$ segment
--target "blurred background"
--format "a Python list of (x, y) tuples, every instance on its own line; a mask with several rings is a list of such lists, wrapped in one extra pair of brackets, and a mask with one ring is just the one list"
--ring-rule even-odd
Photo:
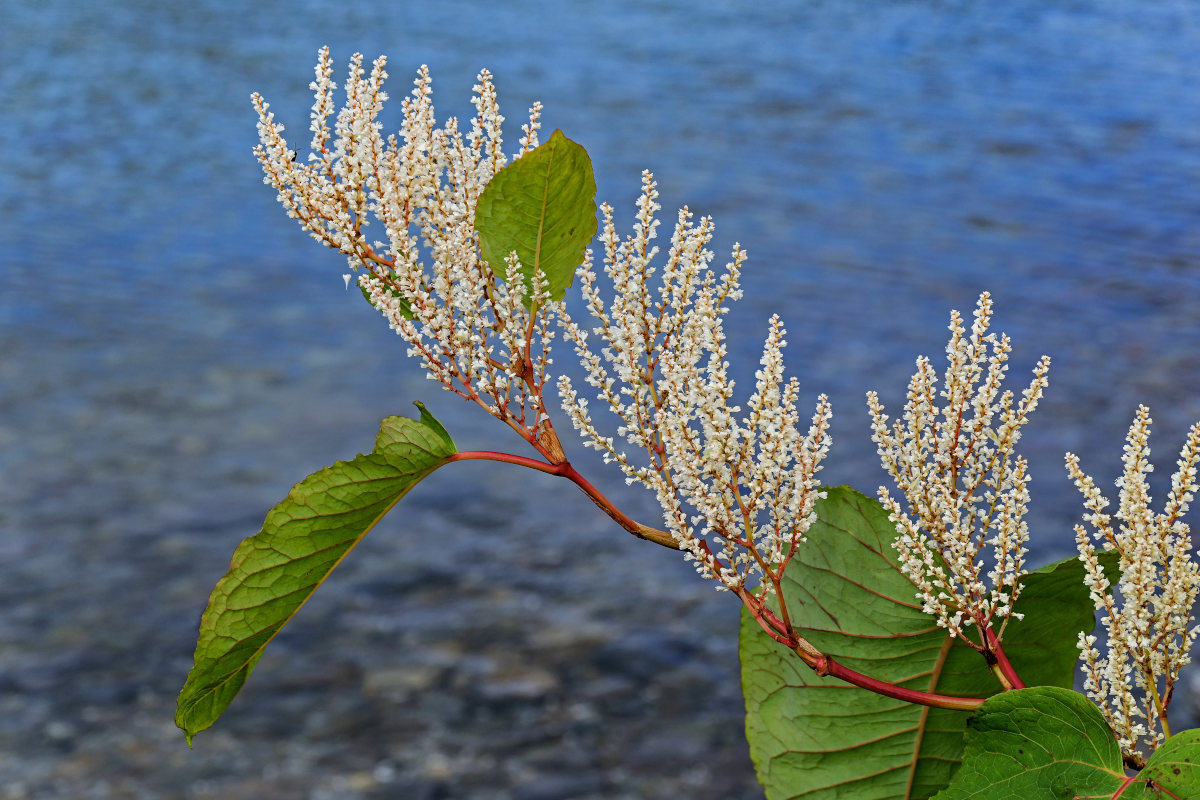
[[(371, 447), (379, 419), (424, 400), (463, 448), (517, 449), (520, 443), (481, 413), (425, 380), (378, 315), (342, 284), (343, 258), (316, 245), (283, 215), (250, 153), (256, 137), (249, 93), (262, 92), (295, 141), (305, 143), (315, 53), (328, 43), (340, 70), (353, 51), (390, 56), (390, 131), (419, 64), (431, 65), (439, 116), (469, 116), (470, 89), (480, 67), (494, 71), (513, 149), (528, 105), (541, 98), (546, 132), (558, 127), (591, 151), (602, 199), (630, 226), (642, 168), (656, 172), (667, 231), (679, 204), (716, 217), (719, 258), (738, 240), (749, 250), (744, 299), (732, 313), (734, 370), (750, 379), (771, 312), (786, 319), (789, 366), (809, 393), (832, 396), (835, 444), (823, 477), (871, 492), (883, 478), (869, 436), (863, 393), (873, 388), (898, 409), (917, 354), (940, 357), (951, 307), (969, 313), (981, 289), (993, 292), (997, 327), (1013, 336), (1012, 384), (1022, 386), (1039, 355), (1052, 355), (1051, 386), (1022, 443), (1032, 467), (1034, 562), (1069, 556), (1080, 502), (1061, 465), (1069, 448), (1112, 495), (1125, 432), (1139, 401), (1151, 405), (1160, 496), (1187, 428), (1200, 414), (1200, 9), (1193, 2), (779, 2), (437, 3), (0, 1), (0, 612), (0, 800), (79, 798), (695, 798), (761, 798), (745, 746), (735, 638), (738, 608), (669, 552), (634, 541), (564, 483), (481, 462), (435, 473), (361, 545), (271, 647), (229, 713), (189, 751), (171, 719), (207, 596), (235, 548), (294, 483), (318, 468)], [(569, 453), (634, 516), (653, 522), (655, 506), (566, 440)]]

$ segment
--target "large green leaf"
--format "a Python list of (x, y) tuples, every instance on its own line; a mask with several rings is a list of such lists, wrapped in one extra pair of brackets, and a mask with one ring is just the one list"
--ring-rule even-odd
[(515, 250), (520, 260), (520, 272), (528, 282), (537, 266), (546, 277), (551, 298), (559, 301), (573, 281), (575, 270), (582, 263), (587, 246), (597, 231), (595, 195), (596, 187), (591, 162), (585, 149), (556, 130), (548, 141), (497, 172), (483, 192), (477, 204), (474, 224), (479, 236), (481, 254), (499, 276), (507, 280), (507, 257)]
[(963, 766), (949, 788), (937, 795), (937, 800), (981, 800), (1102, 798), (1128, 800), (1200, 797), (1200, 731), (1186, 731), (1169, 739), (1153, 753), (1145, 769), (1135, 776), (1126, 776), (1119, 745), (1097, 708), (1081, 694), (1055, 687), (1040, 687), (1005, 693), (992, 698), (977, 710), (969, 722)]
[[(815, 673), (796, 656), (764, 634), (750, 615), (744, 612), (741, 633), (743, 686), (747, 707), (747, 734), (758, 773), (770, 799), (852, 797), (863, 800), (927, 798), (946, 785), (961, 760), (967, 713), (905, 704)], [(784, 591), (793, 623), (805, 638), (849, 668), (907, 688), (959, 696), (987, 696), (999, 690), (999, 684), (976, 651), (949, 637), (921, 610), (912, 584), (900, 573), (892, 545), (896, 529), (878, 502), (848, 487), (834, 487), (817, 506), (818, 520), (785, 574)], [(1011, 621), (1004, 637), (1006, 652), (1026, 684), (1073, 685), (1076, 632), (1093, 628), (1093, 610), (1082, 582), (1083, 568), (1076, 558), (1028, 574), (1017, 609), (1026, 619)]]
[[(1200, 797), (1200, 728), (1183, 731), (1168, 739), (1155, 750), (1144, 769), (1138, 775), (1139, 779), (1171, 792), (1178, 798), (1191, 798)], [(1172, 795), (1160, 794), (1157, 798), (1168, 798)]]
[(373, 452), (327, 467), (301, 481), (267, 516), (261, 531), (241, 543), (234, 553), (229, 571), (215, 586), (201, 620), (194, 665), (179, 696), (175, 720), (190, 742), (196, 733), (211, 726), (232, 701), (262, 655), (266, 646), (348, 553), (413, 486), (455, 454), (455, 446), (441, 424), (419, 404), (420, 420), (391, 416), (382, 421)]

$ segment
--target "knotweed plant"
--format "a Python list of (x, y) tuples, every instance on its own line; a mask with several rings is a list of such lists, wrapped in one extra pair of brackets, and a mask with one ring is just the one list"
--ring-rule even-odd
[(1002, 387), (1011, 348), (1008, 336), (989, 333), (993, 303), (987, 292), (980, 296), (969, 333), (959, 312), (951, 312), (947, 367), (940, 380), (927, 357), (922, 356), (911, 379), (903, 416), (891, 425), (876, 392), (867, 393), (873, 436), (883, 465), (907, 501), (907, 509), (883, 486), (878, 493), (900, 534), (894, 544), (900, 558), (900, 568), (913, 583), (923, 607), (953, 637), (960, 637), (1000, 666), (999, 674), (1017, 688), (1021, 685), (998, 646), (1021, 591), (1027, 544), (1028, 463), (1014, 452), (1023, 428), (1046, 388), (1049, 358), (1043, 355), (1020, 399)]
[[(432, 413), (384, 419), (373, 450), (303, 479), (238, 549), (210, 599), (175, 719), (189, 739), (224, 713), (271, 641), (356, 544), (425, 476), (457, 460), (490, 460), (566, 478), (633, 535), (677, 551), (745, 607), (741, 638), (748, 736), (761, 779), (770, 797), (833, 796), (996, 800), (1043, 797), (1047, 786), (1068, 788), (1073, 796), (1116, 797), (1131, 788), (1200, 798), (1200, 776), (1163, 767), (1200, 759), (1200, 736), (1171, 735), (1165, 711), (1195, 635), (1190, 616), (1199, 581), (1183, 516), (1195, 491), (1200, 425), (1191, 432), (1164, 515), (1152, 516), (1146, 491), (1148, 414), (1141, 412), (1131, 433), (1116, 530), (1094, 485), (1067, 456), (1101, 548), (1079, 530), (1081, 557), (1033, 571), (1027, 568), (1028, 463), (1015, 452), (1021, 432), (1046, 388), (1049, 359), (1043, 357), (1020, 396), (1004, 388), (1010, 343), (990, 332), (992, 298), (982, 294), (970, 330), (954, 311), (944, 375), (919, 358), (902, 417), (892, 423), (874, 391), (868, 395), (874, 442), (900, 494), (880, 489), (881, 504), (847, 487), (823, 487), (818, 477), (830, 446), (831, 404), (784, 374), (786, 331), (779, 315), (771, 317), (749, 398), (737, 400), (727, 320), (748, 255), (736, 244), (723, 268), (713, 267), (713, 220), (682, 208), (664, 248), (658, 246), (658, 195), (653, 175), (645, 171), (631, 234), (621, 235), (611, 206), (595, 207), (595, 179), (585, 150), (558, 131), (540, 141), (542, 106), (534, 103), (513, 157), (503, 152), (502, 117), (490, 72), (479, 72), (471, 123), (435, 119), (429, 72), (420, 68), (396, 133), (383, 136), (385, 61), (352, 57), (339, 112), (330, 53), (322, 49), (316, 66), (309, 152), (301, 160), (263, 98), (253, 95), (261, 140), (255, 154), (287, 214), (316, 240), (343, 255), (360, 292), (385, 318), (432, 380), (506, 424), (534, 454), (460, 450)], [(635, 521), (573, 466), (553, 424), (551, 409), (561, 410), (587, 446), (659, 499), (662, 528)], [(586, 389), (553, 368), (552, 346), (559, 331), (581, 361)], [(1079, 636), (1088, 691), (1100, 707), (1070, 690)], [(589, 321), (573, 321), (564, 297), (575, 282)], [(1093, 606), (1103, 611), (1109, 652), (1095, 648)], [(1119, 554), (1120, 579), (1113, 593), (1104, 572)], [(593, 403), (615, 421), (611, 431), (593, 418)], [(1050, 621), (1039, 628), (1023, 619), (1031, 612)], [(589, 247), (599, 227), (599, 262)]]
[[(1151, 422), (1149, 409), (1140, 405), (1130, 428), (1122, 458), (1124, 470), (1116, 482), (1120, 501), (1115, 519), (1104, 511), (1110, 504), (1071, 452), (1066, 455), (1067, 471), (1083, 495), (1086, 525), (1075, 525), (1077, 547), (1086, 569), (1085, 580), (1106, 635), (1107, 653), (1101, 656), (1095, 635), (1081, 632), (1079, 638), (1086, 692), (1099, 706), (1129, 757), (1141, 760), (1171, 734), (1167, 711), (1181, 668), (1190, 662), (1190, 651), (1197, 634), (1192, 615), (1200, 587), (1200, 568), (1192, 557), (1193, 545), (1189, 526), (1182, 520), (1197, 489), (1197, 462), (1200, 458), (1200, 422), (1192, 427), (1181, 450), (1163, 513), (1154, 514), (1146, 477), (1153, 469), (1148, 441)], [(1098, 549), (1119, 555), (1119, 580), (1113, 587), (1098, 557)]]

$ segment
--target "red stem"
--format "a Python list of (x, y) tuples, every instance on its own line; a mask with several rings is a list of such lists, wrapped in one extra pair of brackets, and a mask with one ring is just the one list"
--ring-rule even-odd
[(784, 627), (783, 621), (743, 587), (737, 594), (747, 606), (766, 633), (789, 648), (820, 676), (832, 676), (869, 691), (906, 702), (927, 706), (959, 710), (973, 710), (982, 704), (986, 698), (956, 697), (903, 688), (865, 675), (840, 664), (832, 657), (823, 653), (789, 628)]
[(819, 675), (824, 676), (829, 675), (878, 694), (911, 703), (934, 707), (969, 711), (977, 708), (986, 700), (982, 698), (956, 697), (908, 689), (884, 682), (843, 666), (827, 655), (815, 657), (798, 645), (792, 650)]
[(1006, 655), (998, 638), (989, 625), (985, 634), (988, 647), (996, 658), (998, 667), (1011, 684), (1013, 689), (1022, 689), (1027, 687), (1020, 678)]
[(1126, 776), (1124, 780), (1116, 792), (1112, 796), (1112, 800), (1117, 800), (1133, 782), (1137, 779), (1136, 775), (1132, 776)]
[[(767, 633), (791, 648), (799, 657), (819, 675), (836, 677), (851, 684), (885, 696), (907, 702), (928, 706), (960, 710), (973, 710), (985, 701), (980, 698), (966, 698), (941, 695), (904, 688), (873, 678), (843, 666), (827, 655), (822, 654), (806, 641), (797, 642), (795, 636), (784, 636), (771, 628), (784, 623), (766, 608), (760, 608), (756, 616)], [(514, 464), (571, 480), (600, 508), (622, 527), (639, 537), (674, 549), (679, 547), (668, 533), (637, 523), (622, 512), (568, 462), (552, 464), (513, 454), (490, 451), (463, 451), (451, 455), (446, 461), (483, 460)], [(1003, 664), (1008, 663), (996, 642), (996, 646)]]
[(447, 458), (447, 462), (466, 460), (484, 460), (515, 464), (549, 474), (562, 476), (568, 464), (551, 464), (530, 458), (513, 454), (491, 451), (461, 451), (453, 454)]
[(674, 537), (667, 532), (647, 526), (637, 522), (622, 512), (604, 495), (568, 462), (552, 464), (513, 454), (490, 451), (463, 451), (451, 455), (446, 461), (473, 460), (487, 460), (514, 464), (568, 479), (574, 483), (603, 511), (621, 527), (638, 537), (672, 549), (679, 549)]

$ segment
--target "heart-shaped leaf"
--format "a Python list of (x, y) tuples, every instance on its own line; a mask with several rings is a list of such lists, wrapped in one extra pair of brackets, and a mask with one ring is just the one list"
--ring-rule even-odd
[[(861, 800), (927, 798), (948, 784), (961, 760), (967, 713), (902, 703), (815, 673), (795, 655), (766, 636), (748, 613), (743, 614), (741, 638), (744, 692), (747, 706), (747, 733), (758, 774), (770, 799), (848, 796)], [(833, 487), (817, 506), (818, 519), (784, 575), (784, 593), (793, 622), (802, 636), (849, 668), (908, 688), (948, 695), (987, 697), (1001, 688), (978, 652), (947, 636), (921, 608), (914, 587), (900, 571), (892, 544), (896, 531), (880, 503), (848, 487)], [(1011, 621), (1004, 637), (1006, 653), (1026, 683), (1071, 687), (1075, 673), (1077, 632), (1094, 627), (1093, 609), (1082, 581), (1083, 569), (1078, 559), (1069, 559), (1028, 574), (1017, 609), (1026, 619)]]
[(1117, 800), (1162, 800), (1200, 797), (1200, 731), (1188, 730), (1166, 741), (1151, 756), (1145, 768), (1135, 776), (1126, 774), (1119, 745), (1100, 712), (1088, 699), (1072, 691), (1055, 687), (1039, 687), (1000, 694), (990, 699), (974, 713), (969, 721), (962, 767), (952, 784), (934, 800), (1009, 800), (1022, 797), (1031, 800), (1073, 800), (1077, 798)]
[(475, 223), (481, 254), (498, 276), (507, 280), (507, 258), (515, 250), (520, 261), (520, 272), (528, 285), (535, 268), (539, 268), (546, 278), (551, 299), (560, 301), (573, 280), (576, 268), (582, 263), (587, 246), (597, 231), (595, 195), (596, 187), (591, 162), (585, 149), (556, 130), (548, 141), (498, 171), (483, 191), (476, 208)]

